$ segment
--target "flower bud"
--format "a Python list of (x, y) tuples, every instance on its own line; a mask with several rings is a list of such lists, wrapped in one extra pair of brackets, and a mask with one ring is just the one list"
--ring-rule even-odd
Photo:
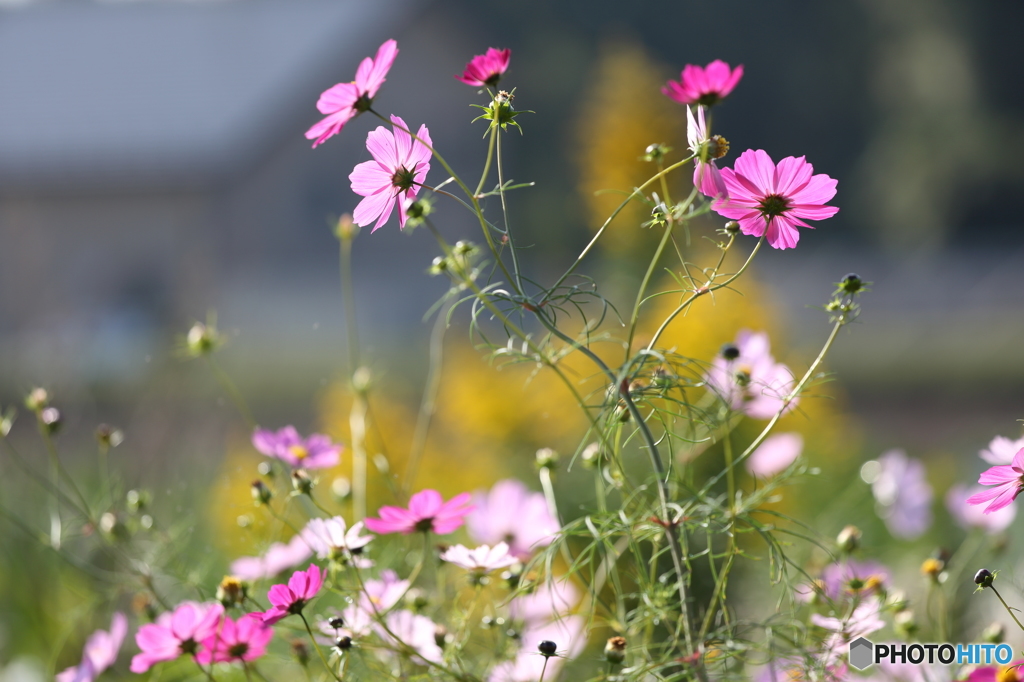
[(370, 369), (364, 366), (356, 369), (353, 374), (351, 384), (354, 391), (361, 394), (367, 393), (372, 384), (372, 373)]
[(340, 616), (334, 616), (329, 619), (328, 623), (330, 627), (337, 630), (344, 626), (344, 619)]
[(342, 652), (346, 651), (351, 648), (352, 644), (352, 638), (348, 636), (342, 636), (335, 639), (334, 646), (337, 649)]
[(210, 324), (205, 324), (200, 322), (196, 322), (187, 333), (185, 341), (188, 354), (194, 357), (197, 357), (211, 353), (222, 343), (222, 338), (214, 325)]
[(669, 370), (662, 366), (659, 366), (653, 371), (651, 379), (651, 384), (658, 389), (666, 389), (671, 387), (673, 378)]
[(731, 343), (726, 343), (721, 348), (720, 353), (723, 358), (729, 361), (737, 359), (740, 354), (738, 347)]
[(737, 385), (744, 388), (750, 385), (752, 378), (749, 372), (745, 369), (739, 369), (734, 374), (734, 379)]
[(346, 213), (340, 217), (334, 227), (334, 234), (339, 240), (350, 241), (356, 237), (360, 230), (360, 226), (354, 223), (351, 214)]
[(737, 234), (739, 231), (739, 223), (736, 221), (728, 221), (723, 228), (723, 230), (726, 234), (733, 235)]
[(416, 227), (423, 223), (424, 219), (432, 212), (433, 208), (432, 204), (426, 197), (417, 197), (411, 201), (407, 201), (405, 208), (406, 212), (406, 227)]
[(555, 642), (548, 640), (543, 640), (538, 645), (538, 650), (543, 657), (551, 657), (557, 654), (557, 645)]
[(305, 668), (309, 661), (309, 651), (308, 647), (304, 641), (296, 639), (290, 642), (292, 653), (297, 662)]
[(923, 562), (920, 568), (922, 574), (932, 581), (938, 583), (945, 566), (944, 562), (939, 559), (933, 557), (929, 557)]
[(40, 386), (31, 390), (25, 399), (25, 406), (32, 411), (38, 413), (49, 404), (49, 396), (47, 391)]
[(5, 437), (10, 433), (16, 414), (14, 408), (10, 408), (4, 412), (0, 412), (0, 438)]
[(987, 569), (981, 569), (976, 574), (973, 581), (982, 588), (987, 588), (992, 586), (995, 576)]
[(995, 644), (1000, 644), (1005, 640), (1006, 628), (1002, 623), (994, 622), (984, 629), (980, 637), (983, 642)]
[(557, 452), (551, 448), (542, 448), (537, 450), (536, 455), (536, 465), (538, 469), (553, 469), (558, 466), (559, 456)]
[(627, 643), (626, 638), (619, 636), (608, 638), (604, 651), (605, 657), (608, 662), (614, 664), (621, 664), (625, 657), (625, 651)]
[(248, 583), (235, 576), (226, 575), (219, 584), (216, 591), (216, 598), (223, 606), (228, 607), (241, 604), (248, 595)]
[(839, 532), (836, 540), (838, 547), (842, 552), (849, 554), (859, 548), (862, 535), (860, 529), (852, 525), (848, 525)]
[(257, 479), (251, 485), (251, 493), (255, 503), (258, 505), (268, 504), (272, 497), (272, 493), (262, 481)]
[(351, 483), (346, 477), (336, 477), (331, 484), (331, 493), (337, 502), (343, 502), (349, 498), (352, 490)]
[(628, 422), (631, 418), (631, 414), (625, 402), (620, 400), (614, 409), (613, 416), (617, 421), (624, 423)]
[(645, 161), (650, 162), (656, 162), (662, 160), (667, 153), (671, 151), (671, 147), (658, 143), (647, 145), (644, 155), (640, 158)]
[(837, 293), (841, 292), (846, 294), (853, 295), (863, 290), (865, 286), (865, 282), (855, 273), (849, 273), (837, 284), (838, 288)]
[(137, 513), (145, 509), (150, 502), (150, 494), (146, 491), (133, 490), (128, 491), (126, 495), (126, 502), (128, 510), (133, 513)]
[(43, 428), (47, 434), (52, 435), (58, 432), (62, 424), (62, 419), (59, 410), (53, 407), (44, 407), (39, 413), (39, 420)]
[(894, 627), (895, 631), (904, 637), (908, 638), (914, 635), (919, 630), (917, 622), (912, 611), (908, 609), (904, 609), (895, 613), (893, 617)]
[(297, 469), (292, 472), (291, 477), (292, 486), (295, 491), (301, 494), (310, 495), (314, 485), (314, 481), (311, 479), (306, 471), (302, 469)]
[(601, 448), (600, 444), (595, 442), (588, 445), (581, 454), (582, 465), (587, 468), (595, 468), (600, 464), (601, 458)]
[(100, 424), (95, 431), (95, 436), (99, 444), (104, 447), (116, 447), (123, 442), (124, 436), (122, 431), (106, 424)]
[(441, 624), (435, 624), (434, 637), (435, 643), (439, 648), (443, 648), (449, 639), (449, 633), (447, 628)]
[(428, 271), (429, 274), (434, 275), (442, 274), (448, 270), (449, 264), (447, 259), (440, 256), (434, 258)]

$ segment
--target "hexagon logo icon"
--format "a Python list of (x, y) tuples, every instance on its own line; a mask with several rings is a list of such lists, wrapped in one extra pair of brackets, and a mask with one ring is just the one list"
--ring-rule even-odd
[(872, 642), (863, 637), (860, 637), (849, 643), (849, 664), (859, 670), (863, 670), (868, 667), (873, 663), (873, 650), (874, 646)]

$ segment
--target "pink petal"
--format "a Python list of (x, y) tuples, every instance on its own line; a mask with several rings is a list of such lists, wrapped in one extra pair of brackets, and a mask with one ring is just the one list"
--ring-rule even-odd
[(1010, 466), (1003, 465), (989, 468), (979, 476), (978, 483), (982, 485), (995, 485), (1019, 479), (1021, 475)]
[(775, 173), (775, 193), (788, 197), (803, 188), (811, 178), (813, 170), (812, 165), (806, 162), (805, 157), (786, 157), (780, 160)]
[(994, 499), (984, 511), (987, 514), (994, 512), (1007, 506), (1014, 500), (1021, 491), (1020, 485), (1015, 485), (1005, 484), (1002, 488), (1000, 495)]
[(317, 109), (323, 114), (331, 114), (346, 109), (351, 109), (357, 100), (359, 95), (357, 87), (352, 83), (339, 83), (322, 93), (317, 103)]
[(409, 510), (415, 518), (422, 519), (431, 518), (435, 516), (442, 507), (443, 501), (442, 497), (438, 491), (430, 489), (426, 489), (415, 494), (410, 499), (409, 506)]
[(772, 218), (769, 222), (766, 235), (767, 242), (774, 248), (779, 249), (794, 248), (799, 240), (799, 232), (789, 219), (784, 215), (779, 215)]
[[(763, 150), (747, 150), (739, 156), (734, 164), (734, 169), (737, 175), (742, 177), (737, 180), (747, 179), (756, 189), (755, 193), (762, 197), (775, 192), (774, 180), (775, 176), (775, 165), (768, 154)], [(730, 195), (733, 189), (730, 185)]]
[(401, 148), (396, 136), (402, 134), (397, 130), (395, 134), (381, 126), (368, 133), (366, 144), (367, 149), (382, 168), (392, 174), (401, 166), (401, 155), (396, 153), (396, 148)]

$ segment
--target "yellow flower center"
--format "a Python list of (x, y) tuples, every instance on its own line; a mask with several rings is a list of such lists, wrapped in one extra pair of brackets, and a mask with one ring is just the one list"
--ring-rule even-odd
[(996, 682), (1020, 682), (1021, 678), (1017, 667), (1006, 666), (1000, 669), (997, 673), (995, 677)]
[(309, 456), (309, 452), (304, 446), (300, 445), (294, 445), (289, 447), (289, 452), (297, 459), (301, 461)]

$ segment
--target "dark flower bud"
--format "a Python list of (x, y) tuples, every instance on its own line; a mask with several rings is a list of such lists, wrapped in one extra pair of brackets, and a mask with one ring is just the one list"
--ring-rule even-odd
[(309, 663), (309, 649), (305, 642), (301, 640), (292, 640), (290, 643), (293, 656), (300, 665), (304, 667)]
[(331, 628), (338, 629), (342, 628), (344, 625), (344, 619), (340, 616), (334, 616), (328, 620), (328, 623)]
[(628, 422), (631, 418), (631, 414), (625, 401), (619, 401), (614, 410), (614, 418), (618, 421), (624, 423)]
[(295, 491), (301, 494), (310, 495), (315, 484), (304, 469), (297, 469), (292, 472), (291, 476), (292, 486)]
[(446, 258), (437, 255), (433, 260), (428, 272), (429, 274), (434, 275), (441, 274), (448, 270), (449, 264)]
[(551, 657), (557, 654), (557, 645), (555, 642), (548, 640), (543, 640), (538, 645), (538, 650), (540, 654), (546, 657)]
[(865, 284), (861, 278), (855, 273), (850, 273), (843, 277), (841, 281), (838, 284), (839, 291), (850, 295), (855, 294), (863, 290)]
[(987, 588), (992, 586), (995, 576), (987, 569), (981, 569), (976, 574), (973, 581), (982, 588)]
[(348, 636), (342, 636), (335, 639), (334, 646), (340, 651), (346, 651), (351, 648), (352, 644), (352, 638)]
[(723, 358), (730, 361), (738, 358), (740, 354), (738, 347), (731, 343), (726, 343), (721, 348), (720, 353)]
[(650, 162), (657, 162), (664, 158), (667, 153), (671, 151), (671, 147), (658, 143), (647, 145), (644, 155), (640, 158), (645, 161)]
[(728, 221), (723, 228), (723, 230), (726, 234), (733, 235), (737, 234), (739, 231), (739, 223), (736, 221)]
[(625, 657), (625, 651), (627, 643), (626, 638), (619, 636), (608, 638), (604, 651), (605, 657), (608, 662), (614, 664), (621, 664)]
[(62, 424), (62, 419), (59, 410), (53, 407), (44, 407), (39, 413), (39, 420), (46, 433), (51, 435), (56, 433), (60, 428)]
[(260, 480), (255, 480), (251, 485), (251, 493), (254, 500), (257, 505), (268, 504), (273, 495), (269, 488)]
[(448, 641), (449, 637), (448, 629), (443, 624), (435, 624), (434, 639), (437, 646), (443, 648)]

